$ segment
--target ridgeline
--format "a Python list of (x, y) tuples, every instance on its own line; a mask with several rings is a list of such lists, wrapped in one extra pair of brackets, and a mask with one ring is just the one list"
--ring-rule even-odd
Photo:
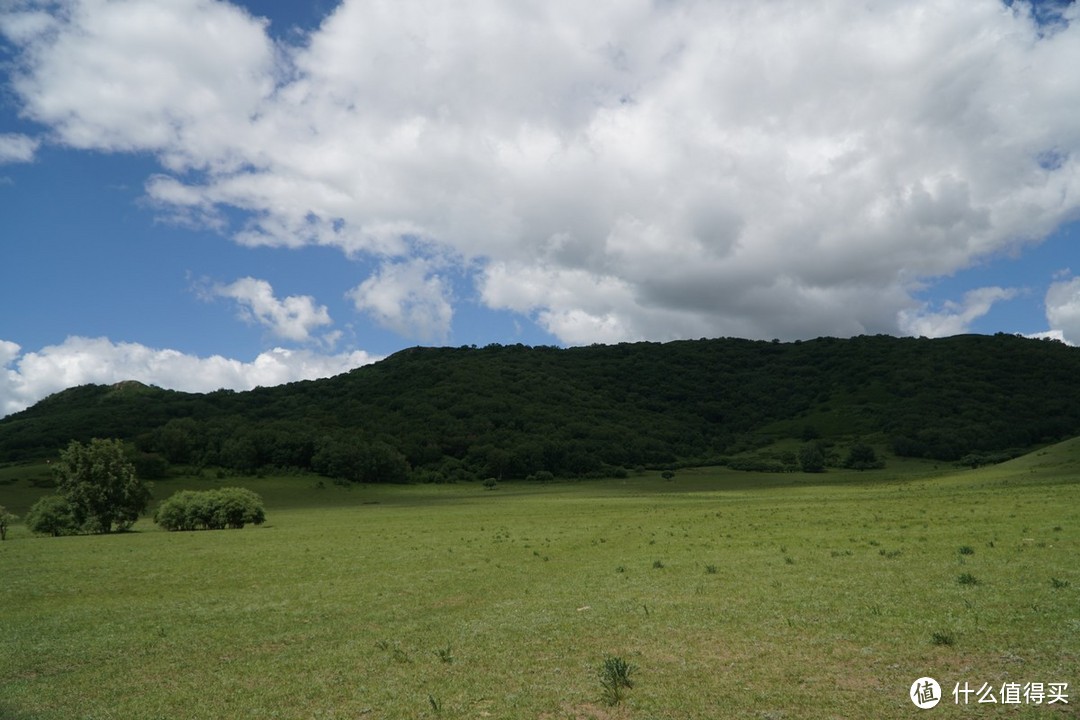
[(146, 460), (256, 472), (265, 468), (299, 468), (353, 481), (453, 481), (465, 479), (619, 475), (627, 468), (726, 463), (765, 470), (793, 469), (794, 449), (813, 442), (827, 449), (865, 442), (894, 455), (976, 464), (1003, 459), (1037, 445), (1080, 434), (1080, 350), (1058, 342), (1001, 335), (927, 339), (868, 336), (787, 343), (726, 339), (568, 348), (509, 346), (407, 349), (374, 364), (331, 378), (243, 392), (181, 393), (129, 382), (111, 386), (87, 385), (60, 392), (0, 421), (0, 462), (14, 462), (52, 456), (70, 441), (112, 436), (132, 441)]

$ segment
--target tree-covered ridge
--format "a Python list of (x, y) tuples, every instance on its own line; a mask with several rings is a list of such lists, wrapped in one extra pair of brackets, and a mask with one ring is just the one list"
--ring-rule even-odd
[(509, 346), (410, 349), (338, 377), (237, 393), (189, 394), (136, 385), (80, 387), (60, 393), (0, 422), (0, 459), (14, 460), (53, 452), (70, 441), (105, 435), (135, 440), (140, 448), (174, 462), (216, 464), (250, 472), (265, 466), (298, 467), (356, 480), (454, 479), (461, 477), (526, 477), (543, 471), (567, 476), (605, 473), (613, 468), (716, 461), (777, 438), (873, 439), (900, 455), (956, 460), (971, 454), (992, 454), (1080, 434), (1080, 350), (1057, 342), (1000, 335), (925, 339), (878, 336), (785, 343), (727, 339), (568, 348)]

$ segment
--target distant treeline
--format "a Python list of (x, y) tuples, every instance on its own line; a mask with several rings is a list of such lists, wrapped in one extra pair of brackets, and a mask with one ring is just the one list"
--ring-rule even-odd
[(1080, 350), (1058, 342), (1001, 335), (932, 339), (871, 336), (787, 343), (726, 339), (568, 348), (507, 346), (411, 349), (337, 377), (245, 392), (181, 393), (132, 383), (79, 387), (53, 395), (25, 411), (0, 420), (0, 462), (51, 456), (73, 439), (116, 437), (133, 441), (141, 452), (174, 464), (220, 466), (243, 472), (292, 467), (354, 481), (450, 481), (483, 477), (508, 478), (611, 475), (630, 468), (720, 462), (783, 438), (832, 442), (866, 438), (897, 455), (952, 461), (993, 456), (1080, 434)]

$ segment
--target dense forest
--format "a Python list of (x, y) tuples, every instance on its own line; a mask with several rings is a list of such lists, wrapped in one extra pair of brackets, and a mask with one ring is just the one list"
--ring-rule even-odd
[(133, 442), (148, 468), (170, 464), (225, 467), (240, 472), (291, 467), (354, 481), (454, 481), (462, 479), (613, 475), (631, 468), (726, 463), (758, 470), (791, 467), (794, 454), (770, 449), (803, 444), (870, 443), (895, 455), (977, 463), (1080, 433), (1080, 350), (1057, 342), (1001, 334), (937, 339), (866, 336), (849, 339), (826, 338), (789, 343), (725, 339), (568, 348), (512, 346), (409, 349), (337, 377), (245, 392), (182, 393), (129, 382), (111, 386), (86, 385), (61, 392), (0, 421), (0, 461), (12, 462), (54, 455), (70, 441), (112, 436)]

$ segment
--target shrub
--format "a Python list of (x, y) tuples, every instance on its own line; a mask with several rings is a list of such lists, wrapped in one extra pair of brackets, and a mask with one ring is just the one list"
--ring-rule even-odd
[(265, 510), (260, 497), (252, 491), (245, 488), (232, 487), (211, 491), (215, 526), (239, 529), (248, 523), (259, 525), (265, 521)]
[(247, 488), (227, 487), (208, 491), (179, 491), (161, 503), (155, 513), (154, 519), (157, 524), (170, 531), (189, 531), (199, 529), (243, 528), (246, 523), (261, 524), (265, 521), (265, 510), (260, 496)]
[(56, 536), (75, 534), (79, 531), (80, 525), (77, 521), (72, 507), (68, 500), (60, 495), (49, 495), (41, 498), (31, 507), (26, 517), (26, 525), (34, 533)]
[(819, 443), (815, 441), (806, 444), (799, 450), (798, 455), (799, 465), (804, 473), (820, 473), (825, 471), (825, 456)]
[(6, 536), (9, 524), (14, 521), (18, 517), (8, 511), (4, 506), (0, 505), (0, 541), (6, 540)]
[(844, 461), (844, 467), (859, 470), (876, 469), (884, 467), (884, 461), (878, 457), (874, 448), (867, 444), (860, 442), (851, 447), (847, 456)]

